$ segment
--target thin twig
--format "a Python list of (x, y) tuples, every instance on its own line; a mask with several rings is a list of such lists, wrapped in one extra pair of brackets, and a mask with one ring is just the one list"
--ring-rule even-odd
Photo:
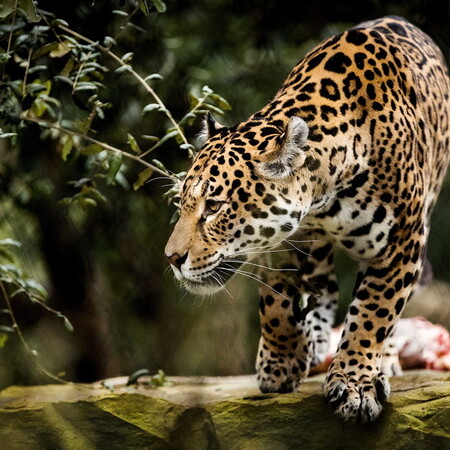
[(12, 327), (18, 335), (19, 339), (29, 355), (33, 360), (39, 370), (47, 376), (52, 379), (61, 383), (68, 384), (73, 384), (57, 376), (52, 373), (47, 369), (38, 361), (36, 352), (30, 348), (21, 331), (16, 320), (10, 299), (7, 292), (3, 282), (0, 279), (0, 289), (4, 298), (12, 323)]
[(120, 34), (130, 22), (132, 18), (139, 10), (140, 9), (139, 4), (136, 4), (135, 8), (131, 13), (127, 14), (127, 18), (121, 26), (119, 30), (113, 38), (113, 39), (107, 47), (109, 51), (114, 44)]
[(28, 75), (31, 63), (32, 49), (30, 49), (28, 55), (27, 63), (26, 65), (23, 83), (22, 90), (22, 95), (25, 96), (26, 92), (26, 87)]
[[(9, 34), (7, 47), (6, 51), (6, 55), (9, 55), (11, 48), (14, 29), (18, 4), (18, 0), (16, 0), (15, 5), (13, 11), (13, 15), (10, 33)], [(2, 76), (2, 80), (4, 79), (6, 67), (6, 64), (3, 65)]]
[(85, 134), (79, 133), (60, 126), (48, 121), (36, 119), (22, 115), (21, 119), (39, 124), (39, 125), (48, 127), (69, 135), (76, 136), (80, 138), (88, 141), (94, 144), (98, 145), (108, 151), (118, 154), (122, 155), (122, 156), (138, 162), (153, 170), (153, 171), (163, 175), (176, 181), (180, 181), (175, 175), (169, 174), (160, 169), (154, 165), (136, 156), (112, 146), (103, 142), (97, 140)]

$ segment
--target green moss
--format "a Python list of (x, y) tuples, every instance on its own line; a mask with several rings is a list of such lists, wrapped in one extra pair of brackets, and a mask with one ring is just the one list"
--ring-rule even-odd
[(392, 379), (393, 394), (379, 421), (372, 424), (351, 426), (342, 423), (331, 414), (320, 391), (320, 379), (308, 380), (302, 393), (280, 395), (258, 393), (253, 379), (245, 378), (177, 381), (176, 386), (148, 390), (142, 386), (132, 390), (116, 383), (113, 393), (94, 385), (90, 388), (73, 386), (14, 387), (0, 392), (0, 448), (25, 449), (43, 448), (68, 449), (177, 449), (213, 450), (220, 449), (260, 450), (271, 449), (343, 449), (348, 450), (366, 448), (377, 450), (394, 449), (450, 449), (450, 380), (447, 373), (419, 372)]

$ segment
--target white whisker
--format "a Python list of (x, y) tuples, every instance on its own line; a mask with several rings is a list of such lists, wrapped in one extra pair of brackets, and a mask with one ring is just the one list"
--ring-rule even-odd
[(232, 271), (233, 272), (249, 278), (254, 280), (269, 288), (270, 290), (284, 298), (284, 299), (288, 300), (290, 300), (281, 293), (272, 288), (271, 286), (259, 279), (254, 277), (255, 274), (246, 273), (241, 271), (238, 269), (230, 269), (222, 267), (221, 266), (220, 270)]
[(167, 180), (171, 182), (171, 186), (174, 186), (177, 182), (178, 184), (178, 180), (175, 180), (171, 178), (168, 176), (158, 176), (160, 177), (152, 178), (149, 179), (144, 183), (147, 184), (153, 181), (160, 180)]
[(305, 240), (300, 240), (284, 239), (284, 242), (302, 243), (309, 243), (318, 242), (322, 242), (322, 241), (317, 239)]
[(189, 293), (190, 292), (186, 290), (184, 294), (177, 302), (178, 303), (180, 303)]
[[(229, 263), (227, 270), (231, 270), (235, 272), (235, 273), (239, 273), (252, 275), (256, 277), (258, 277), (258, 279), (262, 279), (262, 276), (249, 271), (245, 271), (241, 269), (236, 268), (230, 264)], [(221, 268), (223, 268), (225, 269), (222, 265)]]
[(296, 250), (301, 253), (307, 256), (311, 256), (312, 255), (300, 249), (292, 243), (291, 242), (286, 240), (285, 242), (291, 246)]
[(242, 256), (249, 255), (260, 255), (274, 253), (285, 252), (292, 251), (292, 249), (286, 248), (283, 248), (279, 249), (270, 250), (262, 251), (254, 251), (240, 252), (236, 252), (235, 255), (244, 255)]
[[(299, 269), (289, 268), (284, 269), (282, 268), (272, 268), (268, 266), (263, 265), (251, 262), (243, 262), (243, 265), (249, 265), (261, 268), (266, 269), (273, 271), (292, 271), (297, 272), (298, 270)], [(233, 260), (227, 259), (226, 262), (237, 263), (242, 262), (238, 260)]]
[(216, 272), (213, 272), (215, 273), (211, 275), (218, 283), (222, 288), (230, 297), (230, 298), (234, 300), (234, 298), (228, 290), (220, 274)]
[(283, 240), (274, 244), (262, 246), (250, 247), (242, 251), (262, 250), (268, 249), (272, 249), (276, 247), (282, 243), (283, 241)]

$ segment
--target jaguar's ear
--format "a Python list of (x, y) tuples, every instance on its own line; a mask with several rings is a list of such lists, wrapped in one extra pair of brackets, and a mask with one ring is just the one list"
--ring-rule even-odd
[(284, 134), (279, 138), (280, 142), (275, 149), (269, 151), (261, 156), (258, 166), (258, 170), (263, 177), (270, 179), (282, 179), (292, 175), (296, 167), (302, 166), (306, 158), (303, 148), (307, 140), (309, 131), (306, 122), (302, 119), (298, 117), (292, 117), (287, 126)]
[(202, 145), (224, 127), (215, 120), (209, 111), (205, 116), (203, 122), (203, 126), (199, 136), (200, 143)]

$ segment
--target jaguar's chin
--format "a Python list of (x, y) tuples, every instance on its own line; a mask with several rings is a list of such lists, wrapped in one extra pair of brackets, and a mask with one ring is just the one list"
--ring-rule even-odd
[(193, 294), (200, 295), (214, 295), (225, 287), (223, 283), (222, 285), (217, 282), (211, 281), (213, 282), (205, 281), (206, 282), (199, 281), (183, 280), (182, 284), (184, 288), (188, 291)]
[(199, 295), (213, 295), (223, 289), (224, 289), (225, 285), (235, 274), (241, 265), (245, 262), (245, 258), (239, 257), (232, 260), (223, 259), (216, 267), (202, 277), (194, 280), (190, 279), (184, 279), (182, 282), (183, 287), (191, 293)]

